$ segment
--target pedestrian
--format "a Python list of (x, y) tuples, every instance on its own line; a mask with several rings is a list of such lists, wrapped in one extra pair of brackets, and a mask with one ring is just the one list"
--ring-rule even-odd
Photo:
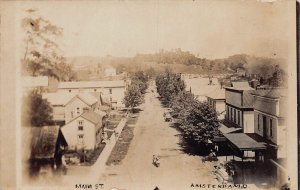
[(63, 174), (66, 175), (67, 171), (67, 166), (66, 161), (64, 153), (61, 158), (62, 168)]

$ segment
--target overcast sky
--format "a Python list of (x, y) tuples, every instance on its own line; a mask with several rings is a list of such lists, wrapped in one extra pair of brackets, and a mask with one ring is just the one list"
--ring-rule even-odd
[(177, 48), (190, 51), (200, 57), (213, 58), (222, 58), (235, 54), (244, 53), (261, 56), (268, 56), (287, 57), (294, 37), (290, 38), (291, 31), (295, 29), (294, 1), (284, 1), (273, 3), (263, 3), (252, 0), (248, 1), (233, 0), (207, 1), (156, 1), (115, 1), (111, 2), (105, 1), (77, 1), (61, 2), (57, 1), (47, 2), (22, 2), (18, 9), (21, 13), (30, 8), (37, 9), (39, 14), (64, 29), (63, 44), (62, 48), (67, 56), (104, 56), (108, 54), (118, 56), (133, 56), (137, 53), (153, 53), (162, 48), (167, 50)]

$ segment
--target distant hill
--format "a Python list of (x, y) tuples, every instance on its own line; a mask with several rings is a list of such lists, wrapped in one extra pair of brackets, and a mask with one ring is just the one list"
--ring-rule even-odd
[(249, 74), (259, 74), (266, 77), (270, 77), (274, 73), (275, 67), (277, 64), (282, 70), (287, 71), (287, 62), (283, 59), (279, 59), (263, 57), (258, 57), (245, 54), (238, 54), (221, 59), (209, 59), (197, 57), (188, 51), (183, 51), (180, 49), (176, 49), (171, 51), (160, 51), (159, 53), (151, 54), (138, 54), (134, 57), (129, 58), (115, 57), (114, 56), (98, 57), (83, 56), (79, 57), (68, 57), (67, 62), (73, 65), (75, 71), (89, 70), (93, 71), (95, 68), (102, 69), (110, 65), (117, 69), (117, 73), (128, 72), (133, 72), (136, 70), (149, 70), (162, 71), (166, 68), (171, 68), (174, 72), (205, 74), (217, 74), (236, 73), (238, 69), (244, 69)]

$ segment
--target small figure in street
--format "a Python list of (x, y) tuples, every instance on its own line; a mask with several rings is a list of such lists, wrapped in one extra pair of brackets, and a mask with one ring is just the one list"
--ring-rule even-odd
[(154, 155), (153, 156), (153, 164), (157, 167), (159, 167), (160, 163), (159, 161), (159, 157)]
[(66, 161), (64, 153), (61, 158), (62, 166), (62, 171), (65, 176), (67, 173), (67, 166)]

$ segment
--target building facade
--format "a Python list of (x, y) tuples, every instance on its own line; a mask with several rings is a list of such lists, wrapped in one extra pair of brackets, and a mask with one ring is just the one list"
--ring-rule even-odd
[(254, 123), (253, 102), (253, 97), (250, 93), (255, 89), (253, 89), (249, 87), (244, 88), (238, 87), (225, 87), (225, 95), (226, 101), (225, 105), (226, 113), (225, 118), (228, 122), (236, 127), (242, 128), (244, 133), (254, 133)]
[(210, 93), (206, 96), (207, 98), (208, 103), (210, 107), (216, 111), (218, 115), (218, 119), (221, 120), (225, 118), (225, 101), (226, 103), (225, 94), (225, 89), (219, 88), (221, 89), (217, 89)]
[(68, 82), (61, 82), (58, 86), (58, 92), (66, 92), (71, 93), (75, 92), (76, 93), (83, 92), (87, 92), (91, 93), (96, 96), (97, 99), (101, 99), (100, 95), (101, 96), (108, 96), (111, 103), (111, 105), (113, 101), (117, 106), (122, 107), (125, 105), (122, 102), (124, 98), (125, 95), (126, 85), (125, 81), (121, 80), (117, 80), (119, 81), (88, 81)]
[(84, 94), (80, 94), (73, 97), (70, 101), (65, 104), (65, 123), (67, 123), (73, 119), (79, 116), (85, 111), (95, 111), (99, 105), (97, 99), (91, 95), (90, 95), (86, 93)]
[(105, 115), (100, 115), (92, 111), (87, 111), (70, 121), (60, 129), (62, 130), (68, 144), (69, 150), (83, 149), (88, 150), (94, 149), (98, 146), (102, 139), (103, 125), (105, 121)]
[(272, 89), (270, 90), (260, 90), (253, 92), (254, 100), (254, 119), (255, 133), (259, 135), (268, 141), (270, 141), (276, 145), (273, 155), (269, 155), (273, 158), (286, 158), (286, 144), (287, 140), (286, 118), (286, 111), (287, 100), (285, 91), (282, 89)]

